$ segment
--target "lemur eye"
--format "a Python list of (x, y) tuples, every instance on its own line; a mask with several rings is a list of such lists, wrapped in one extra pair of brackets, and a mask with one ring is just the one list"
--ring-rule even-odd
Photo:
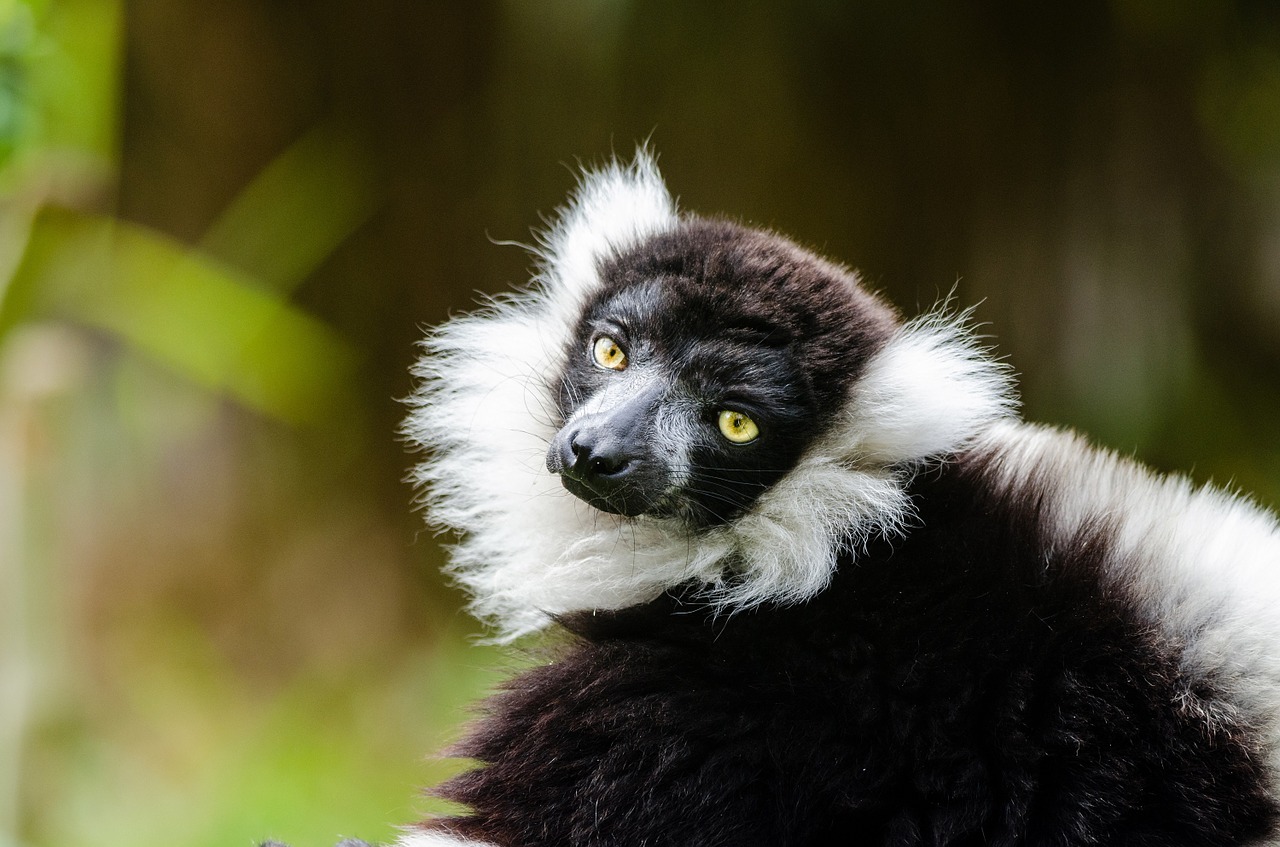
[(721, 434), (729, 441), (736, 444), (744, 444), (755, 440), (759, 435), (759, 429), (756, 423), (745, 413), (738, 411), (726, 409), (719, 413), (718, 423)]
[(615, 340), (608, 336), (600, 336), (594, 341), (592, 350), (595, 363), (600, 367), (619, 371), (627, 368), (628, 360), (626, 354)]

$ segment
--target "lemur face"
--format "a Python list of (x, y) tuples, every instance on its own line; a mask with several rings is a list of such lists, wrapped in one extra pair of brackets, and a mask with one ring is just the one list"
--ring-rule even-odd
[(570, 492), (600, 510), (632, 517), (643, 515), (677, 518), (692, 527), (716, 526), (736, 517), (795, 465), (807, 445), (830, 425), (847, 388), (888, 332), (889, 313), (837, 269), (816, 261), (783, 239), (722, 222), (690, 221), (606, 263), (600, 272), (605, 286), (586, 306), (566, 351), (566, 364), (556, 387), (561, 427), (549, 446), (545, 463)]
[(792, 465), (815, 427), (817, 401), (804, 373), (794, 361), (787, 328), (768, 324), (729, 326), (697, 298), (685, 303), (675, 287), (655, 280), (624, 288), (591, 307), (578, 328), (558, 394), (564, 424), (550, 445), (546, 463), (569, 491), (599, 509), (629, 516), (645, 514), (679, 517), (694, 525), (718, 524), (738, 514)]

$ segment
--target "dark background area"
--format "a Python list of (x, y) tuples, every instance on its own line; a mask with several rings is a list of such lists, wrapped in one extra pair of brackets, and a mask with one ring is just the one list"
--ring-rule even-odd
[(648, 142), (682, 208), (775, 228), (855, 268), (910, 315), (955, 292), (1019, 373), (1028, 418), (1085, 429), (1095, 441), (1155, 464), (1280, 503), (1280, 15), (1270, 2), (1113, 0), (1054, 7), (1011, 2), (684, 3), (673, 0), (566, 0), (562, 2), (225, 2), (34, 0), (0, 5), (0, 739), (0, 845), (228, 845), (274, 835), (302, 847), (348, 835), (383, 841), (431, 805), (413, 793), (459, 765), (426, 757), (456, 735), (470, 701), (516, 659), (468, 641), (477, 631), (437, 572), (442, 558), (402, 481), (412, 460), (396, 436), (421, 329), (527, 278), (531, 256), (503, 241), (529, 242), (573, 186), (579, 169)]

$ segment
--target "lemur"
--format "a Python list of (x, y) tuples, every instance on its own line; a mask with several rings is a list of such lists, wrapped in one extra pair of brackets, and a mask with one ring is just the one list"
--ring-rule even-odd
[(505, 683), (455, 752), (476, 765), (435, 790), (465, 810), (428, 820), (403, 834), (398, 847), (794, 847), (826, 845), (1275, 845), (1280, 784), (1280, 529), (1272, 516), (1239, 496), (1155, 473), (1064, 431), (1020, 421), (1011, 371), (976, 336), (968, 313), (944, 307), (908, 321), (849, 270), (774, 233), (679, 211), (645, 150), (588, 173), (536, 249), (540, 265), (530, 285), (433, 330), (425, 342), (405, 433), (424, 453), (414, 474), (433, 525), (459, 534), (448, 570), (501, 641), (550, 630), (551, 658)]

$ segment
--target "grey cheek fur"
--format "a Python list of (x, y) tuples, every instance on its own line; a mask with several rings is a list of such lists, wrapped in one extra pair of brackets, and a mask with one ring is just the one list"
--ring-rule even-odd
[(673, 494), (687, 487), (692, 479), (694, 448), (707, 440), (706, 428), (699, 422), (699, 408), (693, 399), (677, 395), (660, 407), (654, 422), (654, 442), (669, 458), (671, 486), (668, 493)]

